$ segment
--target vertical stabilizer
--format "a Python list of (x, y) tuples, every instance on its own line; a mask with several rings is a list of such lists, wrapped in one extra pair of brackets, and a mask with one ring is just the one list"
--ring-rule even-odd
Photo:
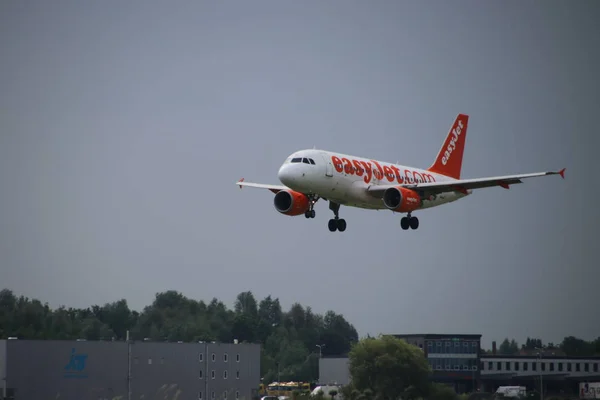
[(444, 175), (456, 179), (460, 179), (463, 155), (467, 132), (467, 128), (469, 116), (464, 114), (458, 114), (452, 126), (442, 147), (439, 152), (435, 161), (428, 169), (428, 171)]

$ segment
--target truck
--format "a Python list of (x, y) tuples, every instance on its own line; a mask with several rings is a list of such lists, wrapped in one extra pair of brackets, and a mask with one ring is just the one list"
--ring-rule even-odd
[(600, 382), (590, 382), (592, 383), (584, 382), (580, 382), (579, 387), (579, 399), (600, 399)]

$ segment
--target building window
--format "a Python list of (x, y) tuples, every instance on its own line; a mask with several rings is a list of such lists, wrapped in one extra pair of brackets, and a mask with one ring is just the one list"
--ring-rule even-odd
[(214, 353), (212, 353), (212, 361), (215, 362), (216, 360), (216, 354)]
[(503, 370), (502, 369), (502, 365), (501, 362), (497, 362), (497, 366), (496, 370), (499, 371)]
[(227, 397), (227, 391), (224, 391), (223, 394), (223, 398), (226, 399)]
[(593, 372), (598, 372), (598, 363), (594, 363), (593, 366)]
[(214, 379), (215, 379), (215, 370), (212, 370), (211, 373), (211, 378)]
[(197, 397), (198, 400), (202, 400), (202, 392), (198, 392)]
[(507, 371), (510, 371), (511, 369), (511, 363), (512, 362), (508, 361), (504, 364), (506, 364), (505, 366)]
[(225, 353), (223, 355), (223, 360), (224, 362), (228, 362), (228, 355), (229, 354)]
[(554, 362), (550, 362), (549, 364), (550, 368), (550, 371), (554, 371)]
[(236, 379), (240, 379), (240, 371), (238, 371), (240, 370), (236, 371)]
[(586, 363), (584, 363), (584, 370), (585, 372), (589, 372), (589, 365), (586, 361)]
[(224, 370), (223, 373), (223, 379), (227, 379), (228, 375), (227, 370)]
[(215, 393), (213, 390), (211, 393), (211, 398), (214, 399), (215, 399), (216, 395), (215, 397)]
[(576, 363), (575, 365), (576, 369), (576, 372), (580, 372), (580, 363)]
[(536, 371), (537, 369), (537, 362), (532, 362), (532, 371)]
[(236, 391), (235, 394), (235, 399), (239, 399), (239, 391)]
[(544, 371), (546, 370), (546, 364), (547, 363), (543, 362), (541, 364), (541, 370)]
[(572, 365), (571, 363), (567, 363), (567, 371), (570, 372), (572, 371)]
[(199, 353), (199, 362), (203, 362), (203, 353)]
[(488, 362), (488, 370), (493, 370), (493, 362), (489, 361), (491, 362)]
[(236, 356), (236, 362), (240, 362), (240, 355), (239, 352)]
[(560, 362), (558, 364), (558, 371), (563, 371), (563, 364), (564, 363)]
[(515, 362), (515, 371), (519, 371), (520, 367), (519, 369), (520, 365), (520, 362), (516, 361), (518, 362)]
[(199, 379), (202, 379), (203, 377), (203, 372), (201, 369), (199, 372)]
[(528, 371), (528, 369), (529, 363), (527, 362), (523, 362), (523, 369), (524, 371)]

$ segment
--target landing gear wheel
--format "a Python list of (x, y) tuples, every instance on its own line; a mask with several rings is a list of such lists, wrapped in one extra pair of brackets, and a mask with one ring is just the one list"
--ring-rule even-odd
[(328, 227), (330, 232), (334, 232), (338, 229), (338, 225), (336, 220), (334, 219), (330, 219), (328, 223)]
[(408, 217), (402, 217), (400, 223), (402, 229), (404, 230), (408, 230), (410, 226), (410, 222)]
[(347, 226), (345, 220), (339, 218), (339, 212), (340, 204), (335, 203), (329, 200), (329, 207), (333, 212), (335, 216), (334, 218), (329, 220), (328, 225), (330, 231), (333, 232), (337, 230), (341, 232), (345, 231)]
[(314, 209), (313, 209), (306, 211), (304, 215), (305, 215), (305, 218), (315, 218), (316, 213)]
[(410, 225), (410, 228), (414, 230), (418, 229), (419, 225), (419, 221), (417, 217), (411, 217), (409, 221)]

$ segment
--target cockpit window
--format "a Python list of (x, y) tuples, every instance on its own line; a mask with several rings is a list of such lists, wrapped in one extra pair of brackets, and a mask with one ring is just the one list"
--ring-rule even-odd
[(315, 161), (311, 158), (306, 158), (296, 157), (298, 158), (293, 158), (288, 162), (295, 163), (303, 163), (313, 165), (315, 165)]

